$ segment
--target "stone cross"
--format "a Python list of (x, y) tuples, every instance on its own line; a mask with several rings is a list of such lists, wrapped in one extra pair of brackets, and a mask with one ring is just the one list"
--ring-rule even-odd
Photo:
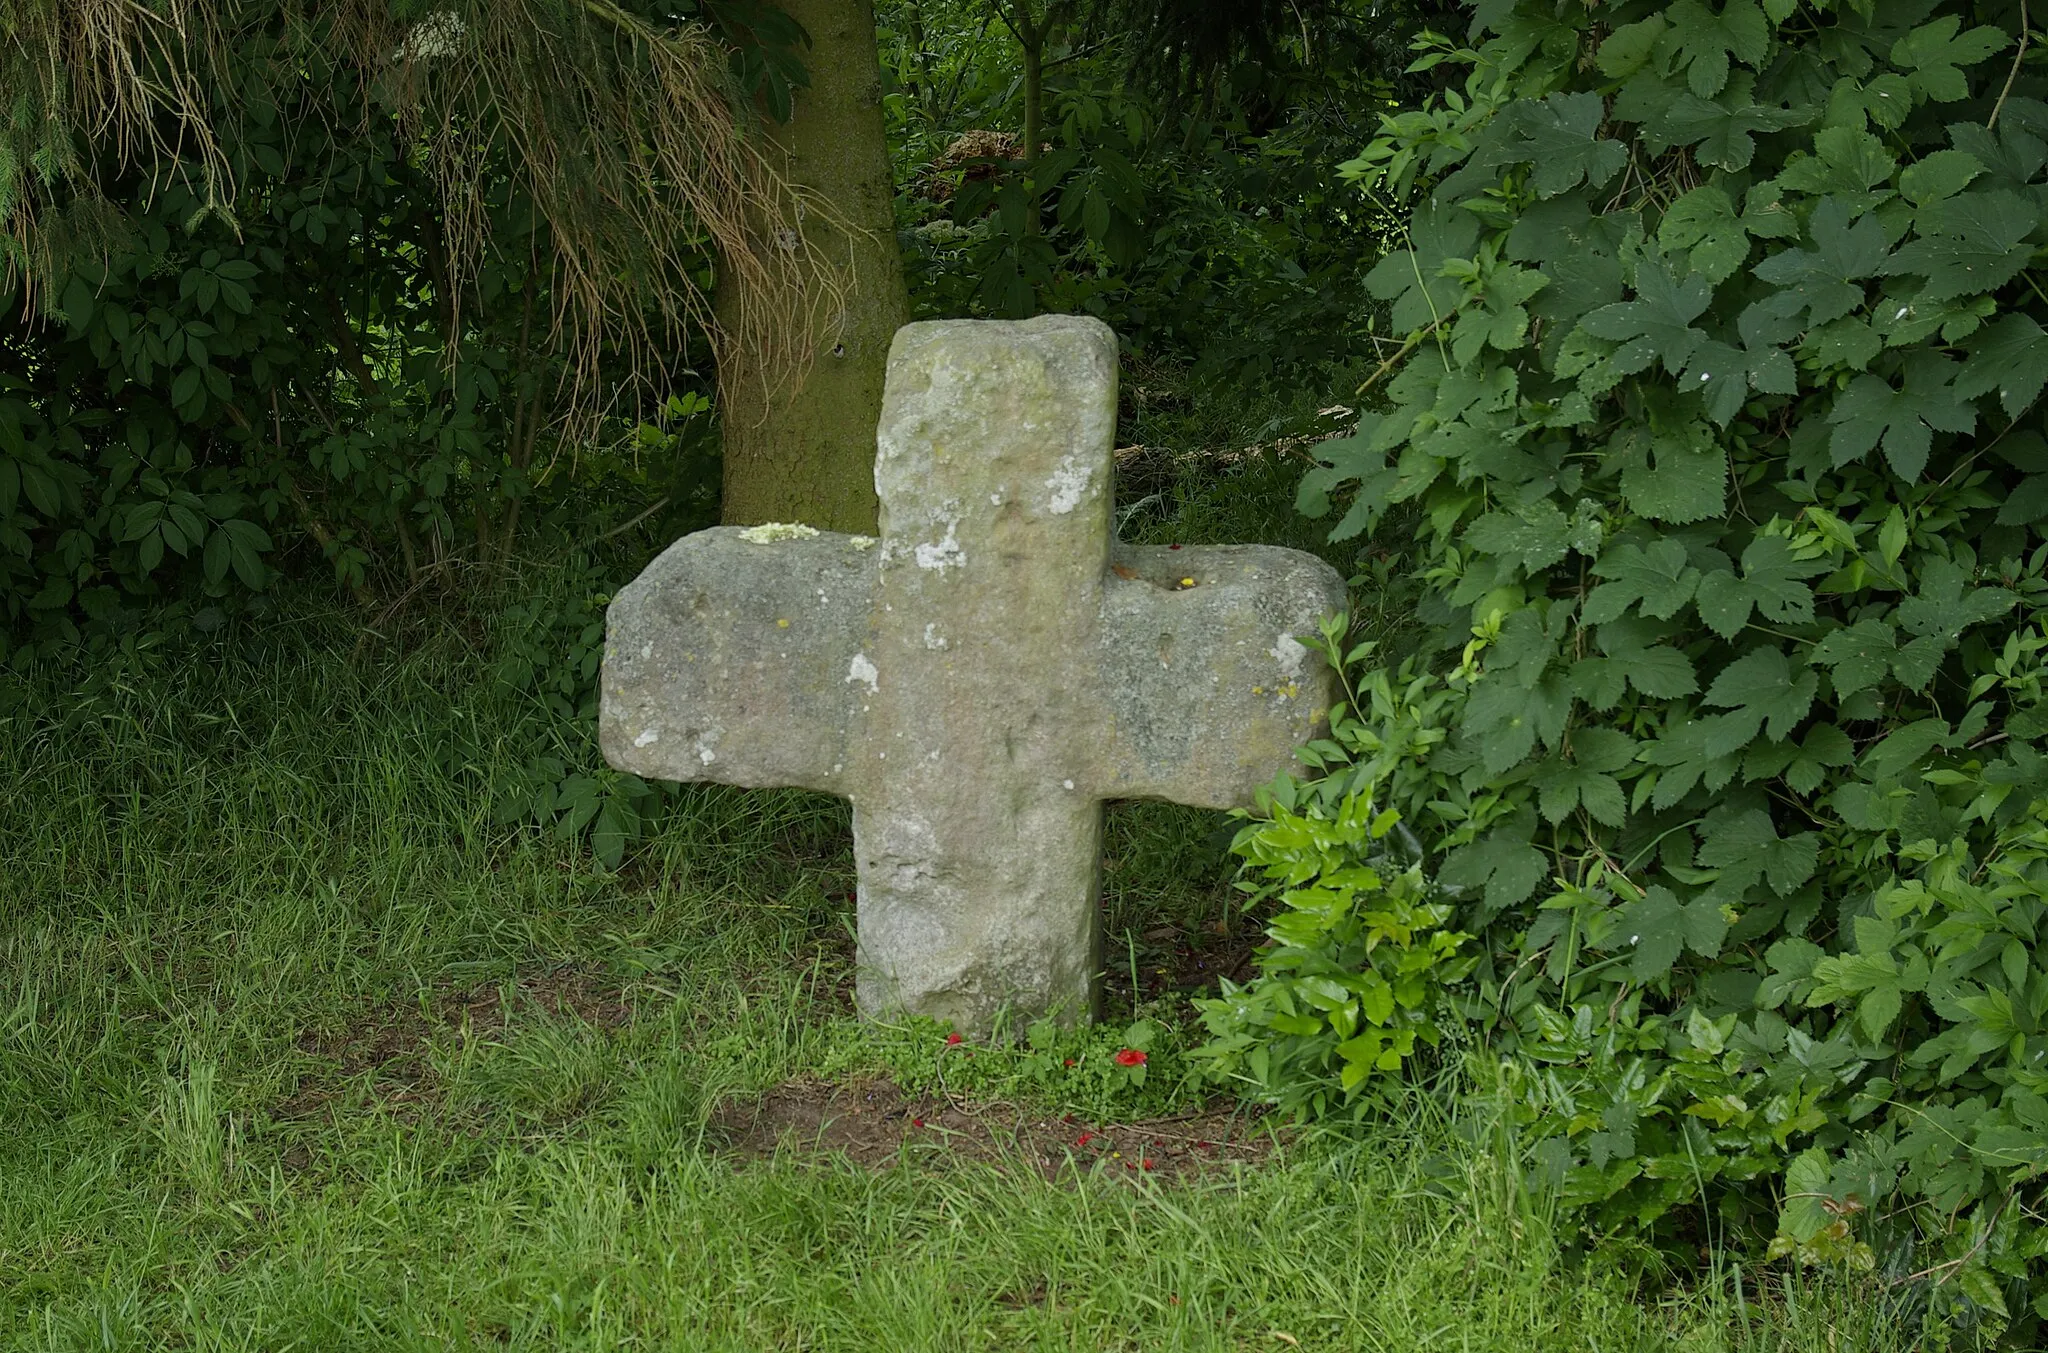
[(1146, 797), (1221, 808), (1246, 803), (1317, 731), (1334, 696), (1328, 667), (1299, 641), (1347, 600), (1332, 568), (1303, 552), (1263, 546), (1126, 547), (1113, 543), (1111, 483), (1118, 344), (1095, 319), (1045, 316), (1028, 322), (921, 322), (901, 329), (891, 347), (875, 474), (881, 505), (881, 539), (781, 526), (706, 529), (675, 542), (611, 603), (602, 683), (601, 744), (612, 766), (652, 778), (808, 788), (851, 798), (858, 879), (858, 1002), (867, 1013), (917, 1012), (985, 1032), (1006, 1007), (1015, 1016), (1088, 1017), (1095, 993), (1103, 800)]

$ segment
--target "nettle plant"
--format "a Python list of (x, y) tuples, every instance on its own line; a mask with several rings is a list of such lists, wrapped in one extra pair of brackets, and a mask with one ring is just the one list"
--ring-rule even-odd
[(1301, 486), (1305, 512), (1345, 505), (1336, 536), (1372, 531), (1391, 510), (1416, 540), (1429, 620), (1462, 663), (1361, 664), (1355, 714), (1338, 722), (1331, 793), (1367, 789), (1443, 852), (1437, 872), (1485, 955), (1460, 997), (1518, 1069), (1513, 1111), (1551, 1183), (1602, 1226), (1655, 1222), (1683, 1202), (1776, 1212), (1775, 1253), (1872, 1265), (1913, 1285), (1933, 1309), (2018, 1333), (2047, 1312), (2048, 956), (2048, 711), (2041, 702), (2048, 565), (2048, 450), (2038, 401), (2048, 380), (2048, 295), (2036, 263), (2048, 238), (2048, 105), (2024, 6), (1940, 0), (1740, 0), (1598, 5), (1493, 0), (1479, 7), (1472, 48), (1426, 38), (1422, 64), (1470, 71), (1426, 108), (1390, 117), (1346, 175), (1408, 216), (1406, 239), (1369, 276), (1400, 342), (1382, 368), (1384, 403)]

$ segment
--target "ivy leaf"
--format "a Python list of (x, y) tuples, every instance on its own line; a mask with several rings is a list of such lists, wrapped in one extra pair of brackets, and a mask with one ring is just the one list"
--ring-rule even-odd
[(2012, 312), (1981, 331), (1965, 345), (1969, 356), (1954, 381), (1955, 394), (1971, 400), (1995, 389), (2005, 413), (2014, 419), (2037, 399), (2048, 380), (2048, 335), (2031, 316)]
[(1770, 26), (1757, 0), (1728, 0), (1718, 15), (1699, 0), (1680, 0), (1665, 12), (1672, 28), (1666, 43), (1675, 46), (1693, 94), (1710, 99), (1727, 84), (1731, 58), (1755, 67), (1769, 52), (1771, 37)]
[(1934, 102), (1954, 102), (1969, 96), (1969, 85), (1962, 68), (1977, 64), (2008, 46), (2009, 36), (1997, 28), (1981, 26), (1959, 34), (1961, 19), (1955, 15), (1945, 15), (1910, 32), (1893, 46), (1891, 64), (1908, 73), (1908, 78), (1915, 90)]
[(1596, 576), (1608, 579), (1590, 591), (1580, 617), (1585, 623), (1597, 625), (1619, 618), (1634, 604), (1644, 615), (1660, 619), (1672, 618), (1691, 599), (1700, 577), (1699, 569), (1689, 565), (1683, 543), (1666, 537), (1658, 539), (1646, 547), (1624, 542), (1609, 549), (1591, 569)]
[(1690, 274), (1681, 280), (1673, 277), (1666, 259), (1660, 253), (1646, 253), (1637, 268), (1636, 300), (1604, 306), (1588, 314), (1581, 323), (1590, 334), (1623, 344), (1609, 359), (1615, 370), (1630, 375), (1661, 359), (1668, 374), (1679, 375), (1695, 348), (1707, 339), (1707, 334), (1691, 325), (1710, 303), (1713, 289), (1706, 278)]
[(1585, 92), (1572, 94), (1552, 94), (1540, 102), (1525, 102), (1515, 105), (1513, 129), (1519, 136), (1489, 158), (1496, 163), (1530, 163), (1533, 167), (1531, 182), (1539, 198), (1553, 198), (1583, 183), (1592, 190), (1607, 184), (1628, 160), (1627, 148), (1619, 142), (1597, 136), (1605, 114), (1605, 104), (1598, 94)]
[(1866, 619), (1830, 633), (1816, 646), (1810, 657), (1811, 662), (1828, 667), (1837, 693), (1845, 696), (1874, 685), (1886, 675), (1898, 648), (1896, 632), (1891, 625), (1881, 620)]
[(1901, 247), (1885, 265), (1885, 273), (1925, 276), (1927, 284), (1916, 300), (1928, 302), (1994, 291), (2017, 276), (2031, 262), (2033, 251), (2026, 241), (2041, 218), (2038, 206), (2008, 191), (1967, 193), (1924, 207), (1915, 220), (1916, 238)]
[(1633, 511), (1647, 519), (1681, 523), (1717, 517), (1724, 511), (1727, 477), (1727, 457), (1724, 449), (1706, 425), (1695, 422), (1660, 432), (1644, 426), (1626, 427), (1609, 443), (1621, 466), (1620, 489)]
[(1971, 433), (1975, 426), (1977, 408), (1951, 386), (1957, 364), (1934, 351), (1915, 351), (1905, 359), (1903, 387), (1895, 390), (1884, 378), (1874, 375), (1859, 376), (1837, 399), (1828, 419), (1834, 426), (1829, 452), (1837, 468), (1863, 458), (1879, 442), (1894, 473), (1909, 483), (1917, 482), (1928, 460), (1933, 432)]
[(1796, 560), (1786, 539), (1775, 536), (1759, 536), (1744, 549), (1741, 577), (1721, 569), (1703, 575), (1696, 588), (1695, 606), (1704, 622), (1724, 639), (1733, 638), (1746, 624), (1752, 608), (1771, 621), (1801, 625), (1813, 619), (1813, 593), (1801, 580), (1828, 570), (1825, 562)]
[(1810, 325), (1817, 326), (1862, 307), (1866, 297), (1861, 280), (1878, 275), (1885, 267), (1887, 244), (1883, 226), (1873, 215), (1853, 216), (1848, 203), (1830, 196), (1816, 208), (1808, 226), (1814, 249), (1784, 249), (1759, 262), (1753, 275), (1782, 289), (1779, 294), (1751, 307), (1791, 317), (1805, 310)]
[(1781, 741), (1789, 738), (1794, 727), (1808, 715), (1818, 684), (1817, 675), (1808, 670), (1794, 676), (1785, 653), (1774, 646), (1765, 646), (1751, 651), (1724, 667), (1702, 699), (1706, 705), (1739, 709), (1746, 715), (1761, 715), (1768, 736)]

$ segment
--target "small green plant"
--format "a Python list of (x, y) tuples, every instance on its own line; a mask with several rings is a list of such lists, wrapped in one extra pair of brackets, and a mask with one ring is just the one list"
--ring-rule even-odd
[(1264, 819), (1245, 827), (1232, 846), (1255, 877), (1241, 884), (1253, 905), (1276, 900), (1280, 908), (1266, 929), (1272, 943), (1257, 955), (1258, 978), (1243, 988), (1224, 979), (1220, 997), (1196, 1002), (1211, 1040), (1194, 1052), (1214, 1079), (1234, 1081), (1250, 1096), (1304, 1116), (1319, 1116), (1347, 1104), (1364, 1104), (1356, 1093), (1377, 1073), (1396, 1073), (1423, 1048), (1440, 1044), (1444, 987), (1467, 976), (1476, 960), (1460, 952), (1471, 936), (1448, 928), (1452, 913), (1397, 835), (1398, 813), (1375, 808), (1369, 795), (1353, 790), (1331, 808), (1284, 779), (1266, 792)]

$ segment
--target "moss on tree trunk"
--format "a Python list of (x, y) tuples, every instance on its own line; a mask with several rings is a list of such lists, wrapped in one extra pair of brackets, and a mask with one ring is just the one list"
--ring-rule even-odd
[[(880, 74), (871, 0), (783, 0), (782, 7), (807, 30), (814, 44), (804, 55), (812, 83), (797, 93), (792, 120), (771, 128), (779, 163), (792, 181), (830, 203), (838, 221), (811, 218), (802, 225), (808, 256), (852, 271), (841, 305), (821, 317), (815, 360), (801, 385), (772, 388), (759, 379), (757, 354), (727, 352), (725, 361), (742, 365), (725, 379), (723, 517), (730, 524), (794, 520), (828, 529), (872, 532), (878, 519), (872, 464), (888, 349), (896, 329), (908, 320), (908, 298), (895, 235), (892, 175), (882, 119)], [(731, 283), (722, 283), (715, 301), (722, 318), (746, 300)]]

